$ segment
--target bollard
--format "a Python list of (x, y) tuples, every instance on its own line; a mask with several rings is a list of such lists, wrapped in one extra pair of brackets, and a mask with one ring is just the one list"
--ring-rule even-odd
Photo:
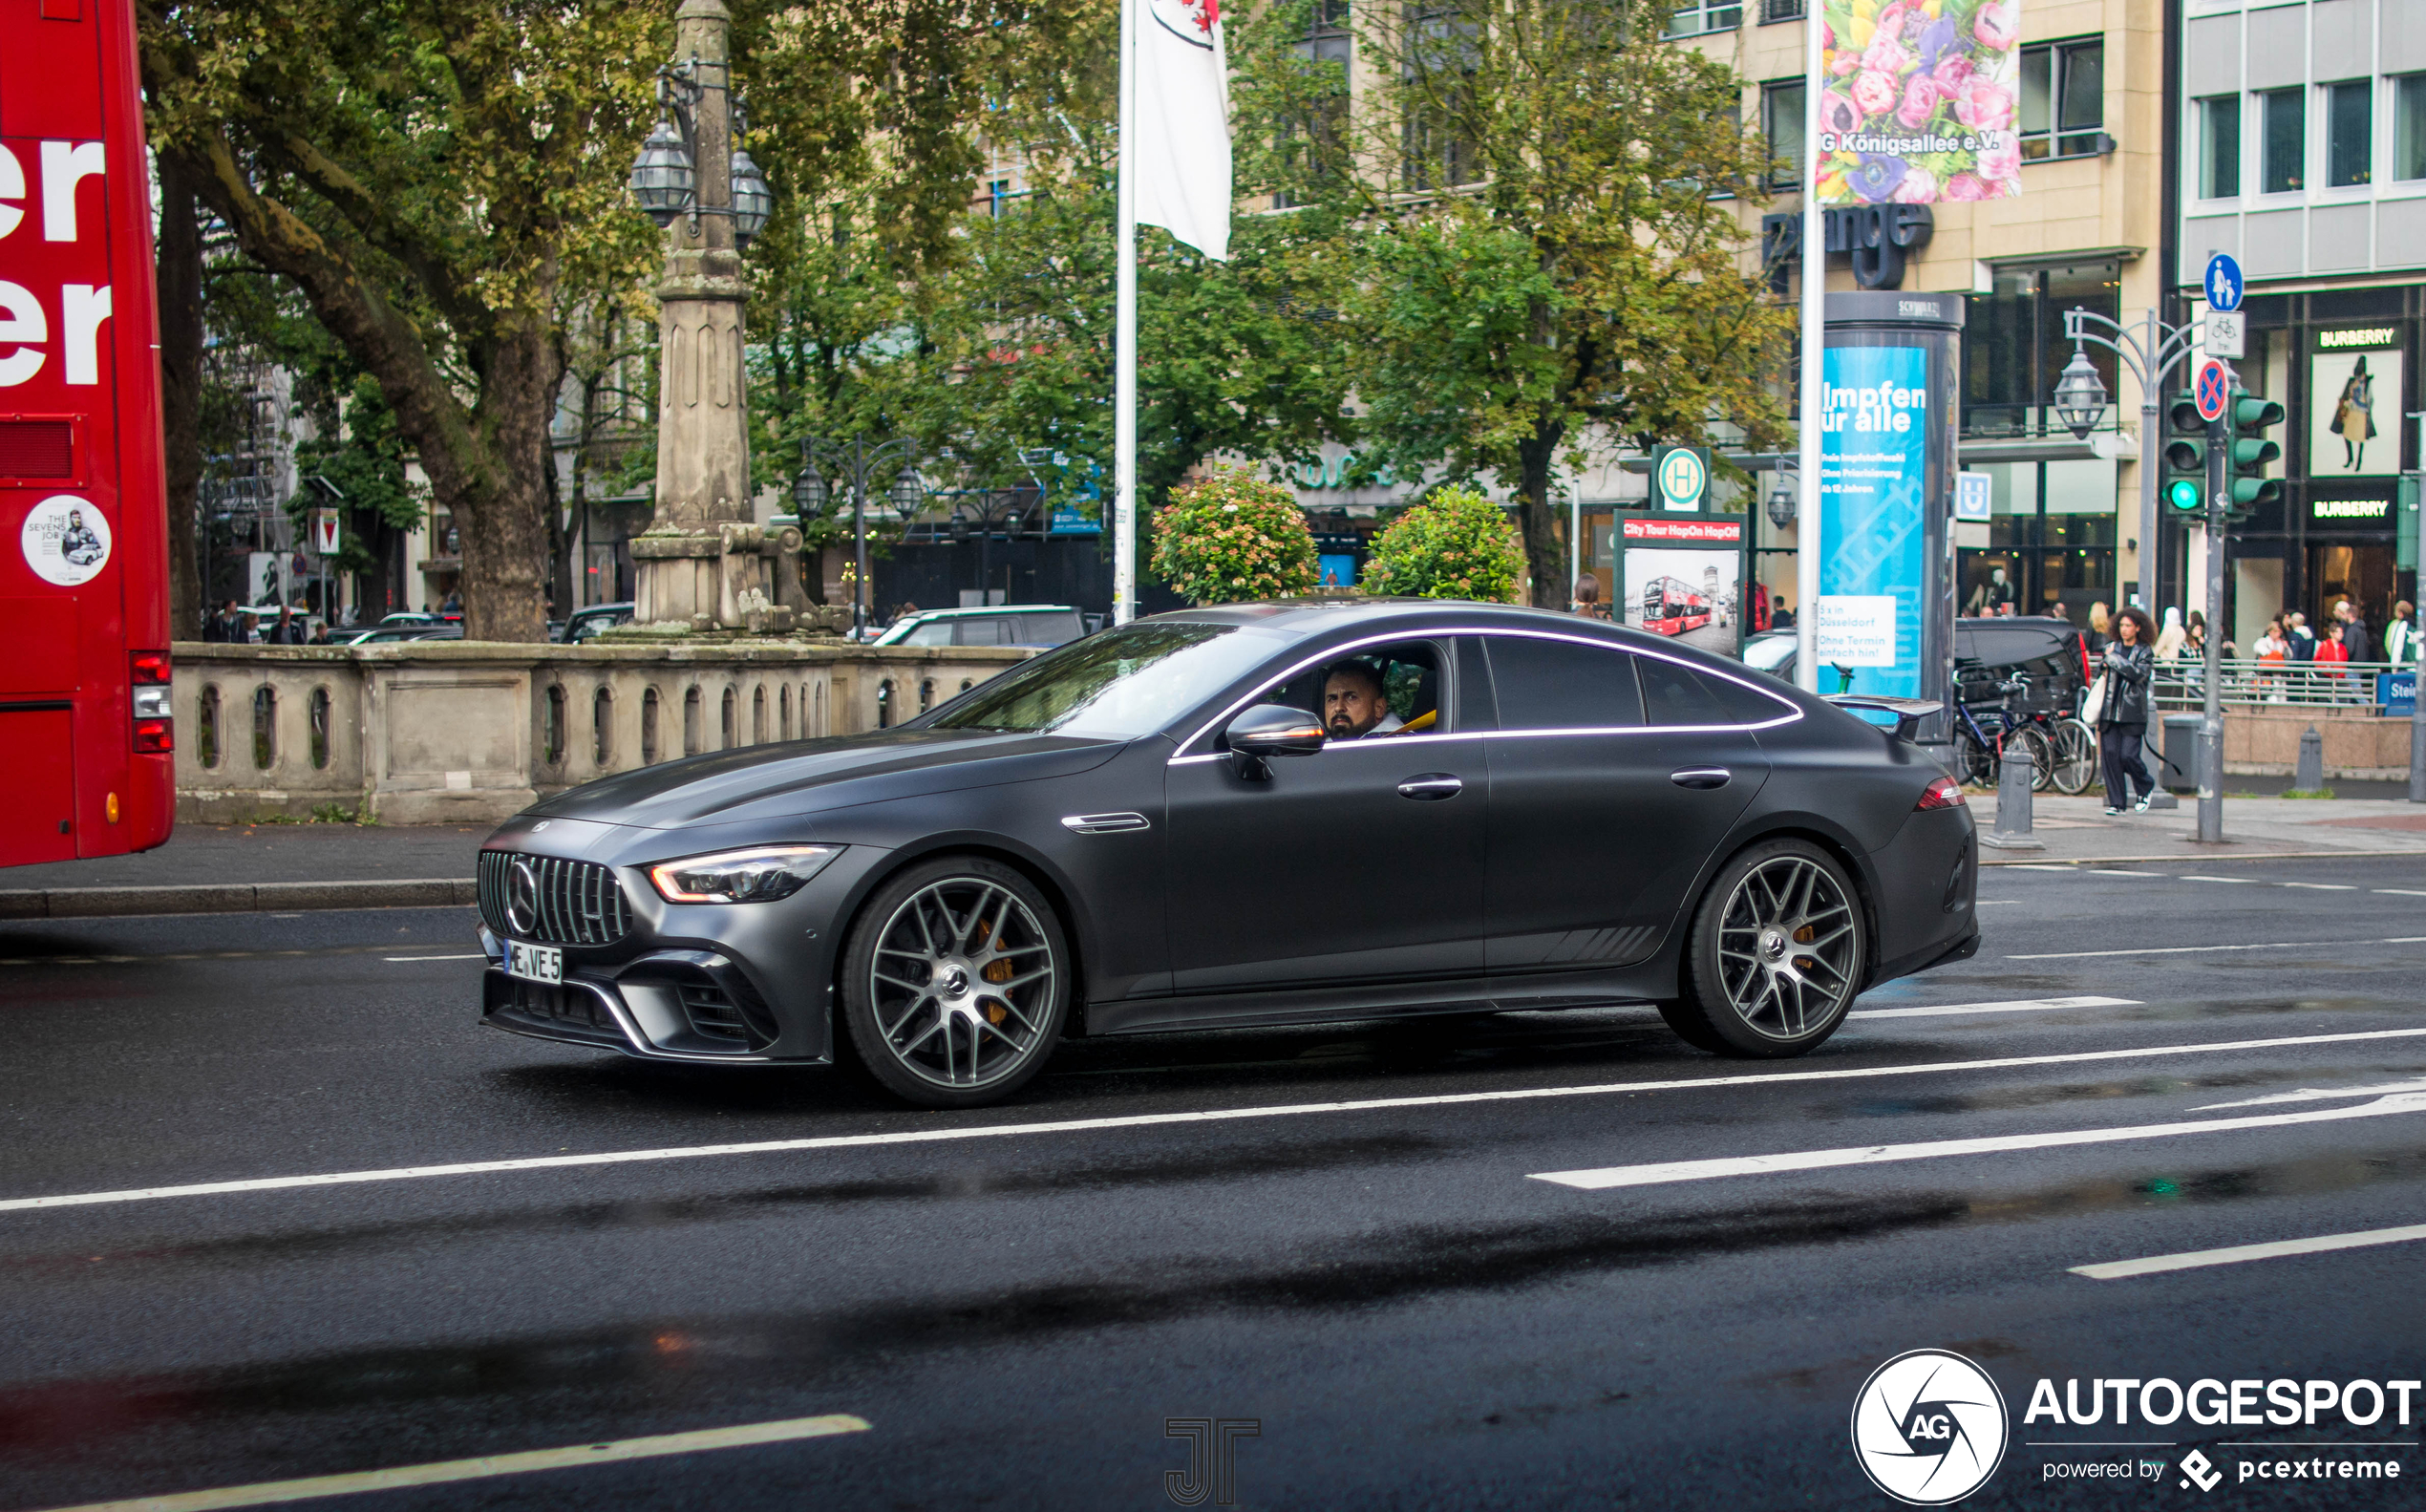
[(1992, 848), (2011, 850), (2044, 850), (2044, 843), (2032, 837), (2033, 763), (2027, 748), (2016, 742), (2004, 751), (2000, 759), (1996, 815), (1993, 829), (1980, 837), (1980, 842)]
[(2309, 725), (2301, 736), (2294, 784), (2295, 791), (2309, 793), (2322, 791), (2325, 783), (2323, 771), (2321, 735), (2315, 726)]

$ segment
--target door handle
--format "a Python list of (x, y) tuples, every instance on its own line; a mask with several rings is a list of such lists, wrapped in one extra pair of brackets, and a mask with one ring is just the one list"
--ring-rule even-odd
[(1671, 774), (1671, 780), (1678, 786), (1697, 790), (1716, 789), (1727, 785), (1733, 777), (1731, 771), (1724, 768), (1683, 769)]
[(1396, 790), (1400, 796), (1418, 800), (1439, 800), (1455, 797), (1462, 788), (1461, 779), (1455, 775), (1439, 773), (1418, 775), (1401, 782)]

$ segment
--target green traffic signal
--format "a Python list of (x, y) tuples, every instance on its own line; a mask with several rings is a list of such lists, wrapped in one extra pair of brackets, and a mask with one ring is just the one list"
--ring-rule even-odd
[(2207, 422), (2200, 415), (2194, 396), (2186, 390), (2174, 397), (2167, 409), (2168, 427), (2172, 435), (2162, 450), (2164, 490), (2173, 506), (2182, 511), (2203, 508)]
[(2203, 507), (2200, 484), (2190, 479), (2184, 478), (2176, 479), (2169, 484), (2167, 490), (2168, 500), (2175, 509), (2182, 511), (2194, 511)]
[(2282, 457), (2280, 445), (2263, 435), (2266, 429), (2283, 422), (2287, 413), (2280, 403), (2233, 390), (2227, 415), (2234, 433), (2225, 460), (2231, 476), (2227, 485), (2228, 510), (2240, 515), (2279, 500), (2282, 491), (2281, 481), (2261, 477), (2263, 469)]

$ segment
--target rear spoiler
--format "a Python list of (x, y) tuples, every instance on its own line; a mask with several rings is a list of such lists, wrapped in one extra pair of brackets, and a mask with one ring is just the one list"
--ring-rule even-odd
[(1888, 713), (1896, 716), (1894, 735), (1899, 739), (1911, 740), (1920, 721), (1944, 711), (1944, 701), (1874, 694), (1842, 693), (1824, 696), (1825, 700), (1838, 707), (1851, 711), (1867, 710)]

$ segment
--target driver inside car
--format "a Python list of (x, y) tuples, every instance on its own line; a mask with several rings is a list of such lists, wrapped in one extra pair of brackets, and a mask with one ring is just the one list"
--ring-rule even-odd
[(1404, 723), (1390, 708), (1381, 673), (1369, 661), (1351, 659), (1334, 664), (1326, 673), (1323, 700), (1323, 717), (1329, 738), (1338, 740), (1392, 734), (1402, 728)]

